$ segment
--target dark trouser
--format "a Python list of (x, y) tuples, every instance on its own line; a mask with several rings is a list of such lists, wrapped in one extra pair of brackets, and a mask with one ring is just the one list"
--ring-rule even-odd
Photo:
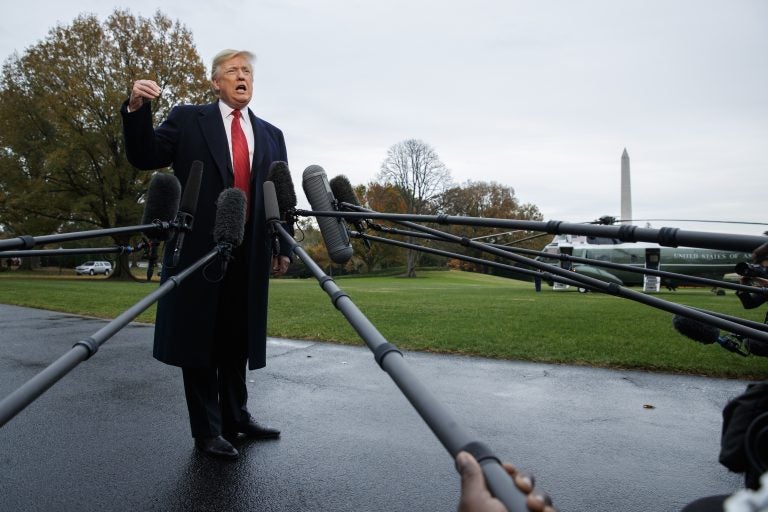
[(247, 408), (247, 392), (245, 380), (245, 360), (240, 363), (230, 363), (213, 368), (182, 368), (185, 392), (189, 415), (192, 436), (196, 438), (215, 437), (223, 433), (236, 431), (239, 424), (246, 423), (250, 417)]
[(217, 337), (213, 344), (211, 358), (211, 366), (206, 368), (182, 368), (183, 379), (192, 435), (196, 438), (214, 437), (226, 433), (236, 432), (238, 424), (247, 423), (250, 417), (247, 407), (248, 397), (246, 383), (247, 347), (247, 267), (241, 246), (233, 252), (234, 260), (230, 262), (220, 289), (217, 315), (215, 320)]

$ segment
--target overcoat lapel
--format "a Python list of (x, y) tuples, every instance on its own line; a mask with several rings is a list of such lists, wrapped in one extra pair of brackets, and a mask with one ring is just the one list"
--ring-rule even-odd
[[(252, 183), (257, 177), (257, 172), (253, 171), (259, 169), (266, 155), (267, 145), (267, 135), (261, 123), (257, 122), (257, 118), (249, 108), (248, 111), (251, 123), (254, 133), (254, 154), (251, 169), (251, 179)], [(263, 180), (267, 177), (263, 177), (261, 179)]]
[(231, 159), (225, 130), (217, 102), (205, 106), (207, 107), (201, 111), (199, 119), (201, 130), (205, 138), (213, 159), (221, 176), (222, 182), (225, 188), (232, 186), (234, 173), (233, 173)]

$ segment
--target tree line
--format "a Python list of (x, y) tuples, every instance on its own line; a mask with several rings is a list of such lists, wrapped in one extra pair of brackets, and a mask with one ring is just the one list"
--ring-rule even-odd
[[(162, 121), (175, 104), (212, 101), (204, 64), (194, 45), (192, 34), (185, 26), (158, 11), (148, 19), (117, 8), (103, 23), (93, 15), (80, 15), (70, 24), (53, 27), (45, 39), (4, 61), (0, 78), (0, 238), (102, 229), (139, 224), (151, 174), (134, 169), (125, 158), (119, 107), (129, 94), (132, 83), (138, 77), (153, 79), (162, 87), (162, 95), (152, 104), (155, 123)], [(542, 216), (536, 205), (519, 203), (512, 188), (495, 182), (470, 181), (459, 185), (453, 183), (449, 171), (429, 144), (410, 138), (389, 147), (375, 180), (355, 187), (362, 204), (372, 210), (391, 213), (437, 214), (541, 220)], [(302, 244), (314, 259), (333, 272), (373, 272), (402, 267), (412, 277), (418, 265), (479, 269), (470, 264), (374, 242), (368, 249), (361, 240), (354, 240), (355, 257), (343, 267), (333, 268), (314, 224), (305, 218), (298, 223)], [(125, 234), (111, 239), (65, 243), (65, 247), (104, 245), (135, 246), (139, 241)], [(131, 278), (129, 268), (141, 255), (122, 255), (116, 258), (112, 278)], [(451, 226), (448, 231), (470, 238), (491, 235), (494, 229)], [(32, 258), (22, 259), (28, 269), (41, 264), (65, 265)], [(442, 245), (405, 236), (408, 242), (437, 246)], [(71, 267), (87, 257), (70, 257)], [(523, 237), (519, 234), (506, 237), (504, 242)], [(535, 240), (527, 245), (544, 246)], [(384, 229), (392, 225), (382, 221)]]
[[(355, 192), (361, 205), (376, 212), (422, 215), (437, 215), (532, 220), (542, 220), (543, 216), (535, 205), (518, 201), (513, 188), (496, 182), (470, 181), (455, 185), (447, 168), (441, 161), (435, 149), (423, 141), (409, 138), (392, 146), (388, 151), (375, 181), (355, 186)], [(402, 268), (405, 276), (414, 277), (418, 266), (452, 268), (473, 271), (504, 273), (476, 263), (467, 262), (455, 257), (430, 254), (417, 249), (404, 248), (383, 241), (366, 244), (363, 239), (353, 238), (354, 257), (343, 266), (333, 264), (328, 257), (319, 234), (311, 221), (306, 221), (300, 225), (304, 237), (304, 247), (313, 259), (332, 272), (359, 273), (383, 272), (395, 268)], [(476, 250), (467, 250), (449, 242), (419, 237), (410, 230), (387, 221), (366, 223), (365, 232), (388, 240), (399, 240), (408, 244), (437, 249), (444, 252), (459, 253), (487, 260), (488, 255)], [(478, 226), (438, 225), (432, 227), (456, 236), (540, 250), (546, 242), (525, 232), (501, 232), (495, 228)], [(509, 262), (496, 257), (490, 257), (492, 261)]]

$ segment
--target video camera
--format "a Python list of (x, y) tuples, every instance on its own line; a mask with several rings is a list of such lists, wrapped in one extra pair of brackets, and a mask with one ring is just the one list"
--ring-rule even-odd
[(735, 272), (741, 276), (745, 277), (754, 278), (759, 278), (768, 279), (768, 269), (758, 264), (753, 264), (745, 262), (739, 262), (735, 267)]

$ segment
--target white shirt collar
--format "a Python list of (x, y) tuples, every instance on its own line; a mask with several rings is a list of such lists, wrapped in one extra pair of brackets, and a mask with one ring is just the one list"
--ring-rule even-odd
[[(229, 119), (234, 109), (219, 99), (218, 104), (223, 119)], [(248, 107), (246, 107), (239, 109), (241, 113), (241, 118), (250, 126), (250, 118), (248, 114)]]

